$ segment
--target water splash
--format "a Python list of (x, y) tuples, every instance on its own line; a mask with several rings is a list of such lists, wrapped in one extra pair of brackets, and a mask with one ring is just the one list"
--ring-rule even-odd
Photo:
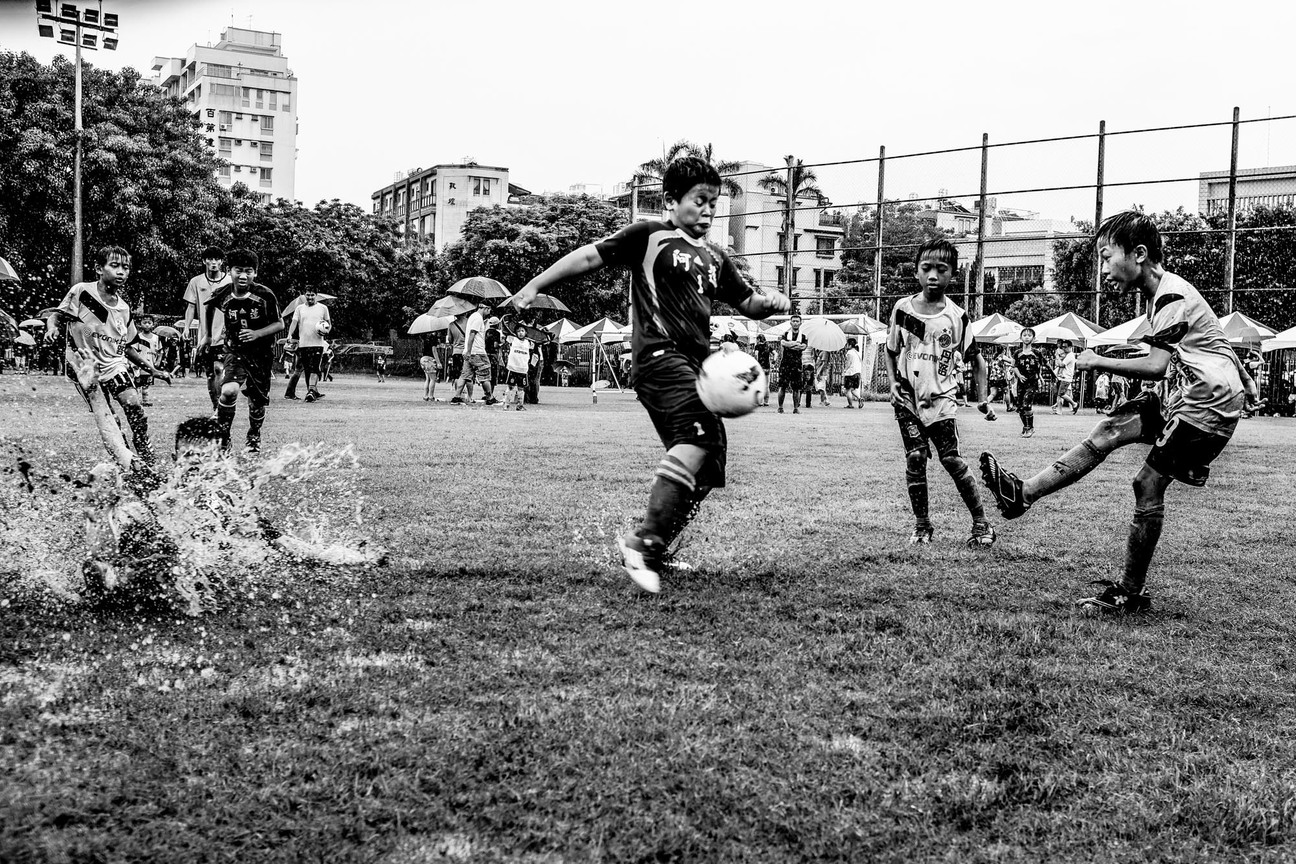
[(0, 594), (6, 580), (15, 593), (41, 591), (69, 601), (101, 601), (132, 604), (158, 602), (194, 616), (215, 611), (239, 596), (252, 598), (283, 583), (285, 566), (294, 562), (351, 567), (381, 564), (383, 557), (365, 538), (364, 497), (358, 488), (358, 462), (350, 446), (288, 444), (264, 460), (246, 463), (220, 455), (213, 449), (183, 455), (163, 476), (140, 484), (138, 475), (123, 477), (111, 462), (96, 466), (85, 478), (43, 472), (18, 443), (0, 440), (0, 547), (8, 553), (0, 565)]

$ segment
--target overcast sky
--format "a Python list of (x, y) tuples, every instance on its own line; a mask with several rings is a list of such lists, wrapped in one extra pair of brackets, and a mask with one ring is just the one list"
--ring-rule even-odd
[[(395, 171), (470, 158), (510, 169), (512, 182), (534, 191), (562, 191), (576, 182), (612, 185), (678, 137), (712, 143), (720, 158), (779, 164), (787, 153), (813, 164), (874, 157), (884, 143), (889, 156), (979, 144), (983, 131), (995, 142), (1092, 133), (1104, 118), (1109, 131), (1228, 120), (1236, 104), (1244, 119), (1296, 114), (1290, 39), (1296, 28), (1296, 4), (1236, 0), (1227, 4), (1148, 2), (1073, 4), (1033, 2), (870, 2), (835, 0), (800, 5), (710, 0), (693, 4), (500, 0), (364, 3), (335, 0), (105, 0), (103, 9), (121, 14), (120, 50), (87, 53), (90, 62), (111, 68), (134, 66), (148, 77), (154, 55), (183, 56), (192, 44), (214, 43), (228, 24), (281, 32), (284, 52), (300, 83), (296, 198), (308, 204), (335, 197), (369, 207), (371, 192), (390, 182)], [(1228, 168), (1229, 129), (1109, 138), (1106, 179), (1115, 182), (1183, 177)], [(1093, 182), (1095, 141), (992, 150), (989, 178), (991, 192)], [(888, 162), (887, 196), (974, 194), (980, 185), (978, 152)], [(1243, 125), (1241, 167), (1296, 164), (1296, 120)], [(47, 62), (61, 46), (37, 36), (34, 0), (0, 0), (0, 48), (28, 51)], [(1107, 211), (1136, 202), (1153, 209), (1196, 204), (1196, 182), (1113, 188), (1107, 192)], [(820, 168), (821, 187), (836, 203), (850, 204), (876, 197), (875, 165)], [(1000, 194), (999, 205), (1041, 211), (1045, 216), (1092, 218), (1093, 193)]]

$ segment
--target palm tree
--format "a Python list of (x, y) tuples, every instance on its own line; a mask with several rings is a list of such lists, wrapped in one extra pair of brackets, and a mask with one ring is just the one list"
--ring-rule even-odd
[(817, 184), (817, 177), (813, 169), (804, 167), (803, 161), (789, 154), (785, 159), (791, 178), (791, 199), (789, 203), (789, 172), (771, 171), (759, 180), (758, 184), (768, 192), (782, 199), (782, 233), (784, 240), (784, 286), (789, 297), (792, 297), (793, 259), (795, 248), (795, 214), (796, 202), (801, 198), (814, 197), (820, 204), (826, 198)]
[[(674, 159), (686, 156), (694, 156), (702, 159), (715, 168), (722, 178), (721, 191), (734, 199), (742, 195), (742, 186), (731, 177), (724, 176), (737, 172), (741, 167), (740, 163), (733, 161), (722, 161), (715, 158), (711, 142), (702, 145), (681, 138), (663, 150), (662, 156), (640, 164), (632, 178), (632, 184), (637, 185), (660, 183), (667, 168)], [(662, 194), (659, 186), (640, 190), (640, 210), (663, 209)]]

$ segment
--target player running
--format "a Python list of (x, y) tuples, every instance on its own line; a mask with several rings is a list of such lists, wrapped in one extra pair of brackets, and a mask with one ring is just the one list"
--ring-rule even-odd
[(222, 317), (214, 318), (214, 331), (207, 332), (203, 329), (208, 318), (205, 310), (213, 294), (230, 283), (230, 275), (224, 271), (225, 252), (219, 248), (212, 246), (203, 251), (204, 272), (192, 278), (185, 289), (183, 299), (187, 305), (184, 317), (184, 335), (188, 336), (192, 321), (198, 320), (197, 344), (202, 345), (205, 339), (206, 349), (194, 349), (194, 366), (205, 374), (213, 412), (217, 409), (222, 373), (222, 358), (224, 343), (224, 323)]
[(1100, 580), (1101, 593), (1077, 601), (1086, 612), (1129, 613), (1151, 608), (1145, 584), (1150, 562), (1163, 529), (1165, 491), (1174, 479), (1195, 487), (1205, 485), (1211, 464), (1231, 438), (1246, 398), (1256, 398), (1256, 388), (1232, 350), (1211, 308), (1192, 285), (1162, 267), (1162, 239), (1153, 220), (1141, 213), (1126, 211), (1107, 218), (1095, 234), (1104, 277), (1124, 290), (1139, 290), (1146, 302), (1151, 334), (1143, 339), (1150, 347), (1148, 356), (1125, 359), (1107, 358), (1087, 349), (1077, 359), (1075, 366), (1145, 380), (1168, 378), (1171, 382), (1164, 404), (1155, 391), (1145, 391), (1118, 406), (1092, 430), (1088, 438), (1035, 476), (1023, 480), (1003, 468), (990, 452), (981, 454), (982, 475), (1005, 518), (1019, 518), (1039, 500), (1068, 486), (1098, 467), (1112, 451), (1135, 442), (1153, 445), (1134, 480), (1135, 508), (1129, 531), (1123, 575), (1119, 581)]
[(722, 181), (715, 168), (697, 157), (682, 157), (669, 164), (663, 179), (666, 219), (633, 223), (604, 240), (575, 249), (528, 283), (514, 299), (519, 309), (527, 309), (537, 293), (552, 285), (607, 266), (631, 267), (633, 311), (633, 385), (667, 451), (656, 469), (642, 526), (636, 532), (617, 538), (625, 569), (632, 580), (647, 592), (658, 592), (666, 551), (712, 488), (725, 486), (726, 436), (722, 420), (705, 408), (696, 390), (697, 372), (709, 352), (710, 318), (713, 302), (725, 302), (753, 320), (790, 309), (790, 300), (780, 293), (756, 294), (737, 272), (727, 254), (704, 239), (713, 219)]
[(1017, 411), (1022, 422), (1022, 437), (1033, 437), (1035, 431), (1034, 422), (1034, 400), (1040, 385), (1040, 377), (1043, 360), (1041, 356), (1033, 347), (1035, 333), (1032, 328), (1026, 327), (1019, 333), (1020, 349), (1012, 355), (1012, 364), (1009, 371), (1015, 378), (1017, 385)]
[[(945, 239), (925, 242), (915, 256), (916, 274), (921, 292), (898, 301), (892, 311), (884, 359), (891, 384), (891, 398), (906, 454), (906, 478), (911, 505), (916, 521), (910, 545), (930, 544), (934, 533), (928, 510), (927, 463), (934, 443), (940, 461), (953, 480), (973, 519), (968, 547), (991, 546), (997, 539), (987, 519), (975, 479), (960, 451), (956, 418), (960, 359), (972, 362), (974, 396), (983, 397), (986, 391), (986, 366), (964, 310), (944, 295), (958, 265), (958, 250)], [(989, 411), (988, 402), (980, 401), (978, 408), (983, 414)]]

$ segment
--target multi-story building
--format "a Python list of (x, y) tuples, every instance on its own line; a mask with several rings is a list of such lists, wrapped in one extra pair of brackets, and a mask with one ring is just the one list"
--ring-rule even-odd
[(523, 197), (531, 195), (529, 191), (509, 182), (509, 170), (503, 167), (485, 166), (471, 163), (443, 164), (406, 173), (398, 173), (393, 183), (371, 194), (374, 214), (394, 216), (401, 224), (401, 231), (408, 237), (432, 238), (437, 249), (461, 239), (463, 221), (470, 211), (481, 207), (504, 206), (519, 206)]
[[(1259, 207), (1296, 206), (1296, 166), (1278, 166), (1238, 170), (1235, 190), (1237, 211), (1242, 212)], [(1229, 171), (1215, 171), (1199, 173), (1199, 195), (1198, 212), (1204, 216), (1228, 212)]]
[(183, 58), (155, 57), (153, 61), (153, 83), (184, 102), (199, 120), (208, 144), (223, 163), (218, 170), (218, 181), (225, 189), (240, 181), (267, 202), (280, 198), (294, 200), (297, 123), (297, 80), (281, 50), (281, 34), (228, 26), (215, 46), (193, 45)]

